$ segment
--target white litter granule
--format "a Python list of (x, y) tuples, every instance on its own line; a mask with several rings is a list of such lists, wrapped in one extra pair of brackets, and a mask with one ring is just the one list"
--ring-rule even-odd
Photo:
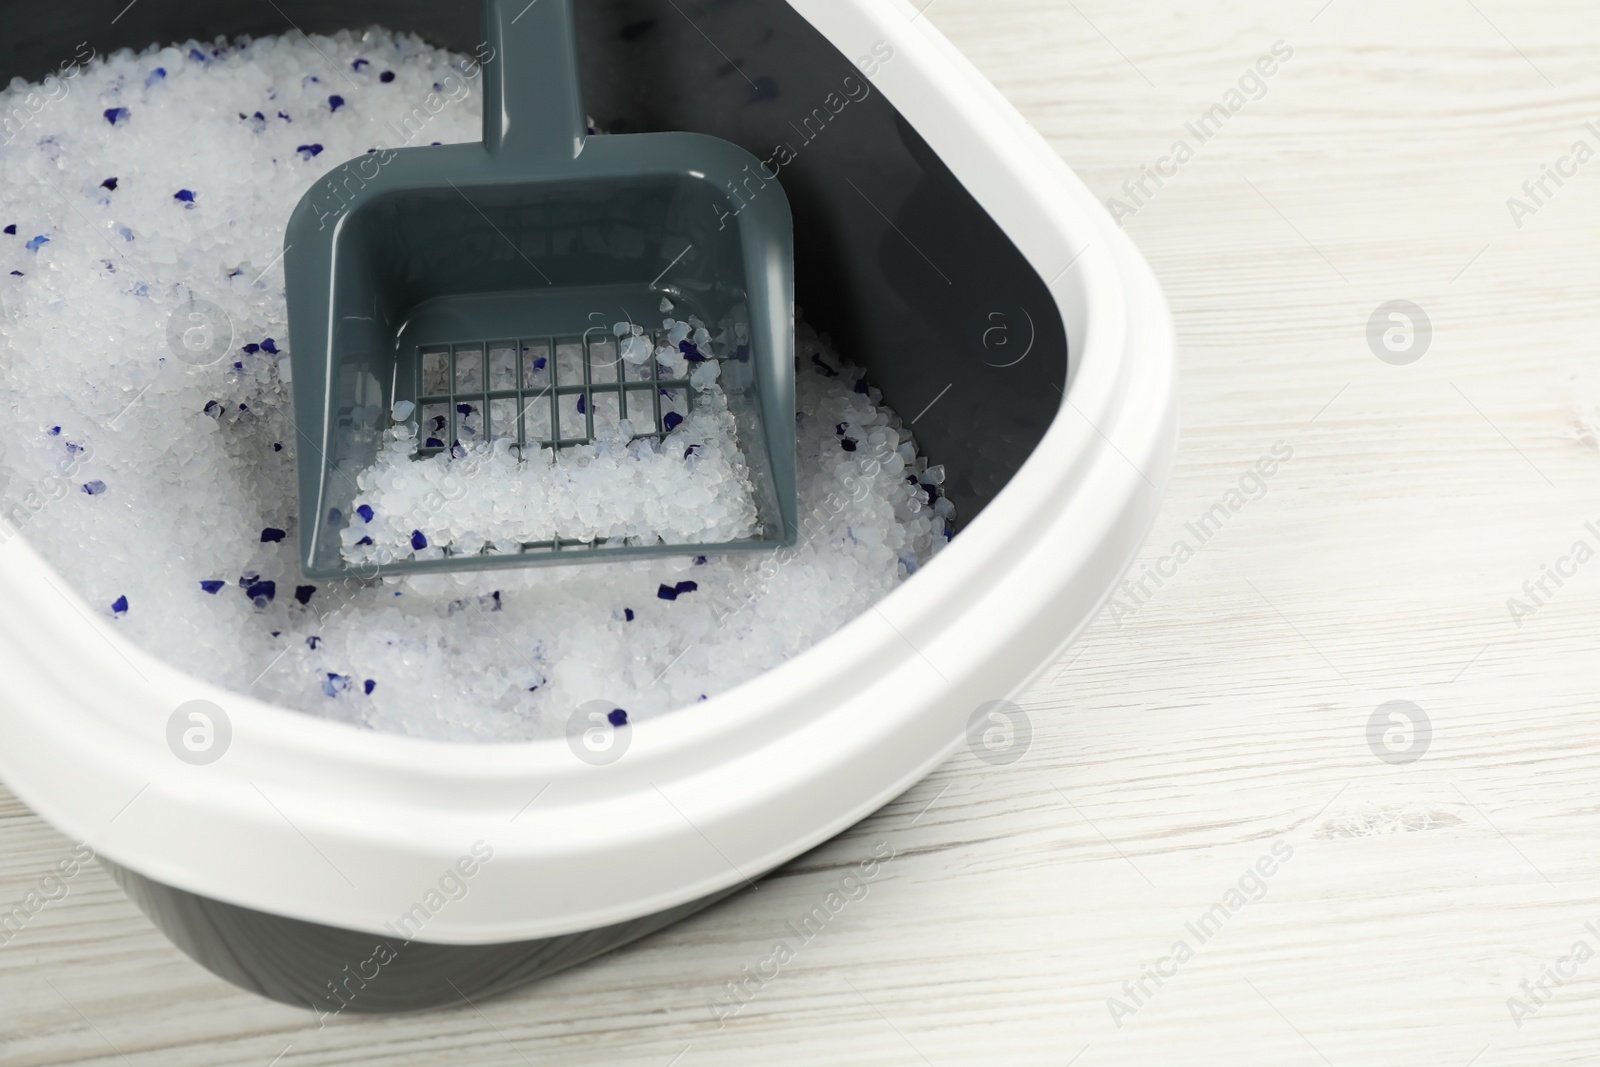
[[(341, 531), (341, 555), (351, 563), (441, 559), (447, 551), (470, 556), (484, 549), (514, 555), (527, 542), (621, 540), (634, 544), (710, 544), (748, 539), (759, 531), (751, 478), (738, 442), (735, 420), (713, 376), (690, 376), (689, 386), (632, 391), (635, 398), (658, 392), (665, 401), (664, 437), (634, 436), (659, 432), (653, 403), (634, 420), (623, 416), (616, 393), (560, 395), (556, 421), (574, 427), (560, 436), (584, 436), (589, 417), (595, 422), (594, 441), (557, 450), (531, 445), (517, 452), (515, 426), (518, 415), (530, 422), (535, 411), (551, 422), (549, 389), (533, 397), (519, 414), (516, 399), (490, 402), (510, 406), (504, 432), (486, 435), (477, 402), (459, 404), (456, 438), (450, 439), (448, 415), (423, 413), (419, 422), (410, 403), (394, 415), (399, 424), (386, 432), (375, 464), (356, 477), (355, 520)], [(615, 382), (615, 363), (606, 366)], [(716, 372), (716, 361), (703, 364)]]
[[(906, 431), (861, 376), (803, 323), (798, 333), (800, 543), (780, 551), (365, 581), (306, 582), (297, 571), (295, 450), (306, 442), (293, 425), (281, 259), (284, 225), (299, 198), (331, 165), (379, 147), (472, 141), (481, 136), (476, 68), (413, 37), (377, 31), (197, 44), (91, 59), (64, 57), (60, 75), (37, 87), (15, 82), (0, 95), (0, 334), (5, 418), (0, 420), (0, 514), (129, 639), (196, 676), (292, 708), (385, 731), (448, 739), (509, 740), (559, 735), (580, 704), (603, 699), (638, 721), (729, 688), (801, 652), (872, 605), (945, 543), (952, 508)], [(717, 392), (706, 381), (675, 431), (716, 438)], [(427, 470), (395, 455), (372, 473)], [(491, 524), (470, 520), (460, 536), (498, 536)], [(426, 433), (422, 412), (394, 412)], [(596, 449), (625, 448), (612, 433)]]

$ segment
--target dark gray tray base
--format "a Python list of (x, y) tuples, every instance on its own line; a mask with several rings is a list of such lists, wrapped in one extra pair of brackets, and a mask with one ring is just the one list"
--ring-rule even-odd
[(606, 927), (550, 938), (484, 945), (460, 946), (402, 940), (277, 916), (203, 897), (156, 882), (102, 858), (100, 862), (145, 915), (183, 952), (221, 978), (263, 996), (325, 1016), (405, 1012), (475, 1002), (544, 978), (648, 935), (698, 911), (736, 891), (742, 884), (661, 912)]

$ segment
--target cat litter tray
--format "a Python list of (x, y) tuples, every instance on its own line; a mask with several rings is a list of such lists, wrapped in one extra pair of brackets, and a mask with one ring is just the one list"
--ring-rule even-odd
[[(181, 949), (232, 983), (318, 1012), (407, 1010), (474, 1000), (574, 965), (701, 909), (873, 813), (962, 746), (974, 711), (1018, 691), (1058, 657), (1110, 595), (1151, 527), (1176, 442), (1175, 338), (1157, 283), (1129, 241), (1051, 149), (911, 5), (883, 0), (611, 0), (577, 5), (576, 32), (583, 101), (598, 127), (622, 133), (677, 131), (718, 136), (764, 161), (786, 143), (779, 176), (793, 212), (795, 298), (909, 421), (924, 453), (947, 466), (946, 490), (964, 524), (949, 547), (877, 605), (801, 655), (727, 692), (634, 726), (623, 757), (602, 766), (579, 758), (564, 740), (473, 746), (373, 734), (253, 700), (193, 678), (133, 646), (93, 612), (56, 591), (67, 588), (20, 536), (0, 547), (0, 778), (69, 838), (86, 840), (134, 900)], [(143, 0), (112, 22), (41, 0), (17, 0), (9, 13), (33, 32), (0, 40), (0, 73), (38, 80), (87, 37), (102, 51), (193, 38), (386, 25), (471, 54), (480, 41), (477, 9), (436, 3), (223, 0), (202, 6)], [(231, 747), (210, 765), (176, 760), (166, 734), (173, 711), (193, 699), (214, 702), (231, 721)], [(331, 980), (397, 937), (405, 947), (347, 1002), (331, 1000)], [(438, 887), (466, 880), (471, 891), (434, 910)]]

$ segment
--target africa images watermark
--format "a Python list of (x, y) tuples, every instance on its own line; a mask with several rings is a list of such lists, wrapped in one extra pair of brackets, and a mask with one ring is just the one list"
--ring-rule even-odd
[(321, 230), (336, 221), (355, 200), (357, 194), (378, 177), (380, 170), (394, 160), (397, 149), (410, 145), (433, 119), (451, 105), (466, 100), (482, 71), (482, 65), (494, 60), (496, 52), (486, 42), (478, 45), (473, 58), (462, 61), (459, 72), (448, 72), (427, 96), (397, 121), (386, 122), (387, 129), (397, 143), (393, 146), (381, 141), (367, 154), (342, 164), (325, 175), (317, 189), (318, 197), (311, 203)]
[(1181, 937), (1172, 944), (1168, 953), (1151, 963), (1142, 966), (1137, 977), (1124, 981), (1121, 995), (1107, 998), (1107, 1007), (1113, 1022), (1119, 1030), (1126, 1019), (1147, 1006), (1166, 981), (1175, 977), (1181, 967), (1195, 956), (1198, 947), (1202, 947), (1215, 937), (1231, 919), (1252, 903), (1260, 901), (1267, 895), (1268, 880), (1293, 856), (1294, 849), (1287, 841), (1273, 842), (1268, 853), (1261, 855), (1224, 893), (1219, 901), (1213, 904), (1196, 919), (1185, 923), (1184, 928), (1189, 937)]
[(718, 217), (719, 230), (725, 229), (729, 218), (737, 217), (771, 182), (777, 180), (781, 170), (795, 162), (801, 151), (824, 133), (831, 122), (841, 116), (851, 103), (863, 103), (871, 94), (871, 80), (883, 66), (895, 58), (896, 52), (888, 42), (879, 39), (872, 47), (870, 55), (856, 60), (867, 80), (866, 84), (851, 74), (841, 80), (839, 90), (830, 91), (820, 104), (796, 123), (792, 119), (789, 124), (799, 138), (799, 146), (787, 140), (775, 145), (770, 155), (756, 164), (754, 173), (748, 164), (744, 169), (747, 177), (737, 185), (730, 181), (726, 191), (737, 206), (731, 211), (717, 204), (712, 205)]
[(1578, 569), (1596, 557), (1596, 545), (1600, 545), (1600, 524), (1590, 520), (1584, 527), (1586, 535), (1575, 540), (1566, 553), (1557, 558), (1554, 564), (1542, 564), (1539, 575), (1524, 580), (1520, 596), (1508, 597), (1506, 604), (1510, 619), (1519, 628), (1523, 627), (1525, 618), (1536, 614), (1553, 599), (1557, 591), (1578, 573)]
[[(1521, 1029), (1526, 1019), (1537, 1014), (1543, 1006), (1555, 997), (1557, 990), (1576, 977), (1581, 967), (1596, 955), (1596, 950), (1588, 938), (1581, 938), (1573, 943), (1570, 951), (1543, 967), (1536, 979), (1532, 981), (1525, 979), (1519, 984), (1523, 997), (1510, 996), (1506, 1003), (1510, 1016), (1517, 1029)], [(1584, 925), (1585, 931), (1595, 939), (1595, 944), (1600, 944), (1600, 926), (1592, 919)]]
[(870, 890), (870, 884), (881, 875), (883, 866), (896, 857), (897, 852), (886, 840), (874, 846), (872, 856), (848, 869), (818, 903), (796, 919), (785, 923), (786, 936), (775, 941), (767, 955), (741, 969), (739, 976), (724, 983), (722, 996), (707, 1006), (720, 1029), (749, 1003), (797, 957), (800, 951), (819, 935), (850, 903), (864, 899)]
[(69, 883), (87, 863), (95, 858), (94, 849), (85, 842), (80, 841), (47, 873), (10, 908), (0, 912), (0, 948), (8, 945), (31, 922), (34, 917), (50, 905), (66, 898), (70, 891)]
[[(1577, 176), (1581, 167), (1596, 157), (1596, 149), (1586, 139), (1580, 138), (1570, 146), (1569, 150), (1552, 164), (1541, 164), (1540, 175), (1522, 182), (1520, 197), (1515, 195), (1507, 198), (1506, 205), (1512, 222), (1517, 230), (1523, 228), (1525, 221), (1538, 213), (1569, 180)], [(1600, 144), (1600, 124), (1590, 119), (1583, 128)]]
[(8, 146), (27, 129), (33, 120), (49, 106), (65, 98), (70, 93), (70, 81), (77, 76), (81, 68), (97, 58), (97, 51), (85, 41), (78, 44), (73, 58), (63, 61), (55, 71), (45, 75), (38, 87), (17, 98), (9, 111), (0, 116), (0, 146)]
[(1281, 39), (1272, 45), (1269, 54), (1262, 56), (1240, 76), (1235, 87), (1230, 87), (1223, 95), (1220, 103), (1214, 103), (1195, 119), (1184, 123), (1184, 130), (1196, 140), (1193, 146), (1187, 138), (1176, 139), (1168, 153), (1151, 164), (1141, 165), (1139, 177), (1124, 181), (1122, 191), (1127, 200), (1115, 196), (1108, 198), (1105, 205), (1120, 227), (1125, 218), (1136, 215), (1170, 179), (1175, 178), (1183, 167), (1196, 157), (1198, 149), (1219, 134), (1229, 119), (1243, 110), (1248, 103), (1265, 98), (1269, 88), (1269, 81), (1294, 54), (1294, 49)]
[(1167, 553), (1144, 565), (1138, 575), (1125, 578), (1107, 604), (1106, 611), (1119, 628), (1153, 598), (1157, 592), (1223, 528), (1231, 518), (1243, 511), (1249, 504), (1268, 495), (1270, 481), (1294, 455), (1293, 446), (1281, 439), (1239, 478), (1219, 499), (1197, 517), (1184, 524), (1185, 535), (1174, 542)]
[(92, 444), (65, 441), (62, 454), (56, 459), (56, 469), (47, 473), (26, 490), (13, 496), (0, 506), (0, 546), (7, 543), (53, 503), (58, 502), (75, 491), (87, 491), (86, 487), (77, 481), (84, 467), (94, 458)]
[(354, 964), (345, 964), (341, 972), (326, 982), (325, 1002), (337, 1005), (330, 1010), (315, 1004), (308, 1005), (318, 1018), (318, 1029), (324, 1027), (328, 1019), (338, 1015), (355, 1001), (368, 984), (380, 978), (383, 968), (394, 961), (435, 915), (451, 903), (464, 899), (470, 891), (470, 881), (494, 856), (493, 847), (479, 839), (461, 856), (404, 912), (392, 922), (385, 923), (383, 928), (395, 938), (377, 940), (370, 955)]

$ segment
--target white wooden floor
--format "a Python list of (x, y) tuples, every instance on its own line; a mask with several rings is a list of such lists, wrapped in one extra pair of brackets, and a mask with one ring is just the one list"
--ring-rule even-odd
[[(380, 1020), (341, 1018), (318, 1031), (309, 1015), (235, 991), (173, 950), (96, 868), (0, 951), (0, 1063), (21, 1065), (608, 1064), (622, 1065), (979, 1064), (1549, 1065), (1600, 1061), (1600, 655), (1600, 559), (1580, 563), (1519, 626), (1506, 605), (1581, 540), (1600, 547), (1600, 452), (1581, 430), (1599, 404), (1600, 162), (1588, 163), (1516, 226), (1506, 201), (1581, 140), (1600, 150), (1599, 13), (1577, 0), (1146, 0), (936, 0), (926, 14), (967, 52), (1104, 198), (1161, 158), (1279, 40), (1292, 50), (1265, 87), (1125, 222), (1170, 294), (1182, 344), (1184, 440), (1170, 499), (1145, 554), (1153, 563), (1279, 442), (1294, 454), (1198, 553), (1119, 621), (1106, 617), (1025, 700), (1036, 734), (1022, 761), (994, 768), (964, 753), (876, 817), (714, 910), (575, 972), (475, 1009)], [(720, 1028), (710, 1006), (857, 862), (884, 841), (897, 852), (879, 879)], [(13, 800), (0, 798), (0, 903), (20, 899), (71, 846)], [(1426, 355), (1407, 366), (1382, 362), (1368, 345), (1368, 317), (1397, 298), (1420, 305), (1433, 326)], [(1378, 758), (1367, 733), (1375, 708), (1410, 700), (1432, 723), (1425, 755), (1407, 764)], [(1401, 754), (1423, 734), (1389, 736)]]

